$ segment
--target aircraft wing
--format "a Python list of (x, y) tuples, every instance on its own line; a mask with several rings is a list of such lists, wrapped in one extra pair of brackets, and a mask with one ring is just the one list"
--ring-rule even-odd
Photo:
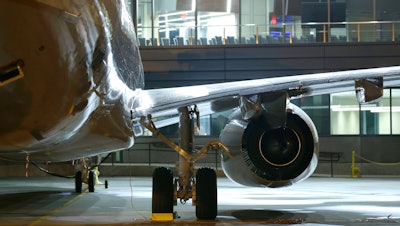
[[(238, 97), (277, 92), (286, 92), (289, 98), (296, 98), (308, 96), (355, 90), (360, 81), (380, 79), (384, 79), (382, 87), (400, 86), (400, 66), (395, 66), (391, 67), (387, 67), (323, 73), (289, 76), (232, 82), (184, 87), (147, 90), (141, 91), (132, 104), (133, 116), (138, 117), (152, 114), (153, 118), (177, 114), (177, 108), (194, 104), (197, 104), (202, 115), (208, 114), (218, 111), (215, 109), (226, 109), (238, 106)], [(159, 123), (160, 126), (177, 122), (169, 119)]]

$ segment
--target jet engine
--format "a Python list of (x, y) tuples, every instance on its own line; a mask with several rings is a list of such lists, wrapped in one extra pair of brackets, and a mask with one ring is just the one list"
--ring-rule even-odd
[(230, 117), (230, 121), (225, 127), (221, 133), (220, 138), (222, 142), (229, 148), (230, 154), (223, 154), (222, 161), (222, 166), (225, 173), (230, 179), (242, 185), (251, 186), (281, 187), (291, 185), (310, 176), (316, 168), (318, 156), (318, 137), (316, 128), (309, 116), (301, 109), (294, 104), (288, 103), (286, 106), (286, 118), (280, 126), (271, 125), (269, 118), (271, 115), (265, 110), (247, 120), (243, 119), (242, 113), (240, 109), (236, 110)]

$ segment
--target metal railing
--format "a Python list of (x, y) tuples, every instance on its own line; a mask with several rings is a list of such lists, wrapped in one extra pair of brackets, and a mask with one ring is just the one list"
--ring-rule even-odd
[[(143, 143), (137, 143), (133, 148), (114, 153), (112, 154), (110, 158), (105, 161), (105, 163), (109, 163), (113, 165), (126, 164), (153, 166), (165, 165), (169, 165), (174, 166), (179, 160), (179, 154), (165, 145), (161, 142), (145, 142)], [(210, 150), (206, 157), (196, 161), (196, 165), (201, 166), (205, 166), (217, 169), (221, 168), (221, 157), (219, 151)]]
[[(260, 25), (252, 24), (237, 26), (209, 26), (189, 27), (172, 26), (154, 27), (138, 27), (138, 40), (140, 46), (169, 46), (198, 45), (225, 45), (248, 44), (282, 44), (305, 43), (320, 43), (343, 42), (391, 42), (400, 41), (400, 21), (365, 21), (361, 22), (316, 23), (296, 23), (266, 24)], [(171, 37), (165, 34), (179, 34)]]

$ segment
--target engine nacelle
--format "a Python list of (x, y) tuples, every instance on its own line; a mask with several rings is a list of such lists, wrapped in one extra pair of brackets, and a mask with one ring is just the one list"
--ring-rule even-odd
[(231, 115), (230, 120), (221, 133), (220, 140), (229, 148), (231, 156), (223, 154), (222, 162), (222, 166), (225, 173), (230, 179), (240, 184), (248, 186), (260, 186), (277, 187), (288, 186), (307, 178), (313, 173), (317, 165), (318, 159), (318, 136), (316, 128), (309, 116), (302, 110), (294, 104), (289, 103), (287, 106), (286, 122), (284, 127), (275, 128), (269, 125), (268, 120), (268, 114), (265, 112), (248, 120), (242, 119), (241, 111), (238, 109)]

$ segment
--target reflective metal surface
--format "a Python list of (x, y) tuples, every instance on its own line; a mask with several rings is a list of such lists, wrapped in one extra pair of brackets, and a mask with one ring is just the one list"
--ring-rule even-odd
[[(364, 78), (375, 78), (378, 76), (383, 76), (383, 87), (400, 86), (400, 66), (355, 70), (302, 75), (251, 80), (216, 84), (185, 87), (148, 90), (141, 91), (132, 104), (133, 113), (135, 118), (141, 115), (154, 114), (155, 116), (162, 115), (176, 115), (178, 106), (185, 106), (193, 104), (198, 104), (202, 114), (207, 114), (213, 112), (211, 105), (216, 104), (219, 98), (224, 99), (224, 103), (218, 103), (223, 104), (229, 103), (228, 99), (236, 99), (241, 96), (279, 91), (288, 91), (289, 94), (293, 94), (292, 98), (298, 98), (306, 96), (325, 94), (347, 91), (353, 91), (355, 86), (354, 81)], [(230, 102), (236, 105), (230, 107), (236, 107), (238, 102)], [(295, 91), (300, 90), (300, 92)]]
[[(7, 76), (7, 65), (13, 62), (23, 62), (20, 67), (24, 74), (23, 78), (13, 80), (0, 85), (0, 116), (2, 120), (0, 128), (0, 152), (2, 157), (12, 157), (12, 155), (29, 153), (32, 160), (68, 160), (112, 150), (130, 147), (133, 143), (129, 122), (129, 108), (127, 104), (133, 98), (135, 89), (144, 88), (143, 71), (132, 24), (123, 1), (45, 1), (4, 1), (0, 2), (0, 60), (1, 76)], [(23, 160), (17, 155), (16, 160)]]
[[(318, 135), (315, 127), (312, 121), (307, 114), (298, 107), (289, 103), (286, 122), (284, 127), (270, 127), (263, 116), (261, 116), (250, 121), (242, 119), (239, 109), (230, 116), (230, 121), (222, 131), (220, 139), (229, 149), (231, 156), (223, 154), (222, 165), (225, 175), (232, 180), (245, 186), (278, 187), (290, 186), (311, 176), (317, 166), (319, 149), (318, 148)], [(289, 131), (296, 135), (294, 140), (288, 133)], [(268, 134), (268, 138), (263, 140), (264, 134)]]
[(384, 86), (399, 85), (400, 67), (392, 67), (285, 77), (166, 89), (143, 90), (143, 71), (132, 23), (126, 12), (125, 0), (113, 1), (99, 0), (91, 1), (69, 0), (52, 1), (48, 0), (28, 1), (17, 1), (5, 0), (0, 2), (0, 76), (6, 79), (15, 73), (10, 74), (8, 68), (14, 62), (24, 62), (13, 71), (23, 71), (23, 76), (0, 86), (0, 116), (2, 120), (0, 130), (0, 157), (24, 161), (28, 153), (31, 160), (50, 161), (64, 161), (132, 147), (134, 140), (131, 125), (131, 119), (137, 120), (142, 116), (152, 114), (154, 119), (163, 119), (156, 126), (165, 125), (177, 122), (177, 111), (179, 107), (197, 104), (201, 115), (209, 114), (217, 110), (238, 107), (238, 97), (277, 91), (289, 92), (292, 98), (354, 89), (354, 80), (380, 76), (384, 77)]

